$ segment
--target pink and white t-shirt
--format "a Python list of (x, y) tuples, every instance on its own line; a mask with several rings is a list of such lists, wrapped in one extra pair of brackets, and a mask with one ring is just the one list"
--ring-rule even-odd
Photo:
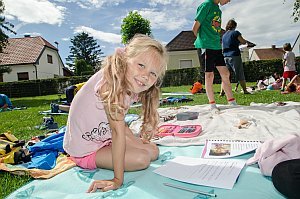
[[(111, 143), (111, 130), (108, 121), (107, 116), (105, 112), (104, 107), (97, 94), (98, 89), (105, 81), (103, 78), (103, 74), (102, 70), (100, 70), (90, 78), (87, 82), (79, 91), (75, 96), (72, 102), (69, 113), (66, 131), (64, 138), (63, 146), (66, 152), (70, 155), (74, 157), (83, 157), (90, 154), (107, 145)], [(129, 106), (131, 101), (129, 96), (126, 96), (127, 101)]]

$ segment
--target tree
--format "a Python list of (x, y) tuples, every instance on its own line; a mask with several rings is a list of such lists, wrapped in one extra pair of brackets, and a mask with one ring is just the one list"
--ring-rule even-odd
[(75, 37), (71, 39), (72, 46), (70, 46), (70, 55), (66, 58), (67, 64), (70, 67), (74, 69), (75, 65), (75, 60), (84, 60), (86, 64), (92, 67), (94, 71), (96, 71), (99, 64), (100, 66), (102, 61), (101, 56), (104, 52), (101, 52), (100, 45), (98, 45), (96, 40), (91, 36), (90, 37), (88, 33), (83, 32), (73, 36)]
[(83, 59), (77, 59), (76, 57), (75, 62), (75, 75), (80, 76), (86, 73), (94, 71), (93, 70), (93, 68), (87, 64), (85, 60)]
[(294, 18), (294, 22), (297, 22), (299, 20), (300, 14), (300, 0), (295, 0), (293, 10), (293, 14), (292, 15)]
[[(299, 20), (300, 14), (300, 0), (295, 0), (293, 8), (293, 12), (291, 16), (294, 17), (294, 21), (295, 23)], [(284, 4), (286, 1), (287, 0), (284, 0)]]
[[(2, 0), (0, 0), (0, 53), (4, 52), (3, 51), (3, 50), (7, 44), (8, 40), (8, 35), (6, 35), (4, 30), (5, 30), (12, 33), (16, 34), (17, 33), (10, 28), (12, 28), (15, 26), (9, 22), (8, 23), (5, 19), (5, 17), (1, 16), (3, 13), (5, 9), (5, 8), (4, 4)], [(6, 66), (0, 66), (0, 74), (7, 73), (11, 72), (11, 68)], [(1, 59), (0, 61), (1, 63)]]
[(147, 35), (151, 35), (151, 28), (150, 21), (146, 19), (145, 19), (136, 11), (130, 11), (128, 15), (123, 19), (123, 24), (121, 25), (122, 43), (124, 44), (128, 43), (128, 42), (134, 35), (138, 33)]

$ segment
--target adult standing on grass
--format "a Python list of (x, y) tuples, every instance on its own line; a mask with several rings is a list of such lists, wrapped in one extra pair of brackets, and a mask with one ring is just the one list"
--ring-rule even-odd
[[(106, 180), (95, 180), (91, 185), (87, 192), (94, 192), (98, 189), (105, 191), (117, 189), (124, 183), (124, 171), (135, 171), (147, 168), (150, 164), (150, 162), (157, 159), (159, 152), (159, 148), (153, 143), (149, 143), (152, 136), (157, 133), (157, 127), (159, 120), (158, 113), (160, 86), (165, 71), (167, 60), (166, 61), (167, 54), (163, 45), (147, 36), (143, 35), (139, 35), (134, 37), (124, 49), (117, 49), (115, 54), (107, 57), (102, 69), (92, 76), (75, 96), (71, 105), (67, 124), (67, 128), (64, 140), (64, 149), (68, 153), (78, 166), (87, 169), (101, 168), (114, 170), (114, 178)], [(141, 138), (135, 137), (130, 129), (125, 123), (124, 118), (130, 106), (130, 103), (138, 100), (139, 98), (142, 103), (143, 123), (141, 129)]]
[(12, 104), (10, 100), (7, 95), (3, 94), (0, 94), (0, 108), (3, 109), (9, 108), (13, 108)]
[(283, 57), (283, 65), (284, 69), (283, 76), (283, 80), (281, 88), (281, 91), (285, 91), (284, 90), (288, 77), (291, 81), (296, 74), (295, 59), (295, 55), (292, 51), (292, 48), (290, 43), (285, 43), (283, 46), (283, 51), (284, 49), (285, 53)]
[(219, 3), (222, 6), (231, 1), (229, 0), (205, 0), (197, 9), (195, 20), (193, 26), (193, 34), (197, 37), (194, 44), (197, 49), (200, 62), (202, 66), (205, 70), (205, 87), (209, 102), (211, 106), (211, 111), (214, 113), (219, 113), (219, 109), (217, 108), (214, 96), (213, 86), (214, 74), (214, 70), (216, 67), (220, 74), (227, 99), (230, 105), (236, 105), (236, 102), (233, 96), (229, 76), (230, 78), (230, 72), (226, 66), (222, 52), (221, 39), (221, 15), (222, 13), (219, 7)]
[[(241, 33), (240, 32), (236, 30), (237, 25), (236, 20), (232, 19), (227, 22), (226, 29), (226, 31), (222, 38), (222, 44), (224, 59), (227, 67), (232, 69), (234, 72), (237, 80), (241, 86), (244, 94), (250, 94), (246, 89), (246, 84), (241, 54), (239, 47), (240, 44), (248, 44), (248, 47), (254, 47), (255, 45), (249, 42), (243, 38)], [(238, 83), (235, 89), (236, 92), (238, 88)]]

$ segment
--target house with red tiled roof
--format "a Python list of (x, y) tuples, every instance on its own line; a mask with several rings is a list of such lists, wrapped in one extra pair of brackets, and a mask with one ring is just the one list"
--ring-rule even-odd
[[(199, 67), (200, 65), (197, 50), (194, 46), (194, 42), (196, 38), (194, 35), (192, 31), (182, 31), (173, 39), (166, 45), (167, 51), (168, 51), (169, 59), (167, 67), (167, 70), (178, 69), (195, 67)], [(248, 61), (249, 61), (249, 48), (244, 48), (241, 50), (241, 54), (243, 62)]]
[(169, 60), (167, 66), (167, 70), (178, 69), (195, 67), (199, 67), (200, 66), (199, 59), (197, 54), (197, 50), (194, 46), (194, 42), (196, 38), (193, 33), (192, 31), (182, 31), (166, 45), (167, 50), (168, 52)]
[(5, 82), (10, 82), (24, 80), (28, 80), (45, 79), (63, 76), (66, 70), (59, 54), (57, 48), (40, 36), (34, 37), (26, 36), (22, 38), (9, 38), (7, 46), (4, 48), (3, 53), (0, 53), (0, 66), (8, 66), (13, 70), (9, 73), (5, 73), (1, 76), (0, 74), (0, 81)]
[(277, 49), (276, 45), (272, 45), (271, 48), (267, 48), (253, 49), (253, 50), (250, 56), (250, 61), (257, 60), (265, 60), (278, 59), (282, 59), (283, 57), (284, 51), (282, 47), (278, 48)]

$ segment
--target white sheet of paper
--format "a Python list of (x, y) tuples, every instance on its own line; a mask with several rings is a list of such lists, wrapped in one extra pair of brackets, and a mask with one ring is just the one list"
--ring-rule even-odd
[(179, 156), (174, 159), (169, 161), (164, 165), (153, 171), (160, 175), (173, 179), (180, 181), (199, 185), (208, 186), (227, 189), (232, 189), (239, 175), (245, 164), (246, 160), (236, 159), (211, 159), (195, 158)]
[(225, 140), (207, 140), (201, 156), (203, 158), (214, 158), (218, 159), (223, 158), (229, 158), (241, 155), (253, 151), (259, 147), (262, 143), (258, 141), (245, 141)]

